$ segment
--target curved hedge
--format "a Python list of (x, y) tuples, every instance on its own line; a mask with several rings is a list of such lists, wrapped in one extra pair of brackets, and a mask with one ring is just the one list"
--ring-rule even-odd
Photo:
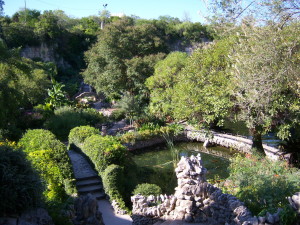
[(74, 182), (74, 177), (71, 163), (68, 156), (66, 147), (63, 143), (56, 139), (54, 134), (47, 130), (39, 129), (33, 130), (28, 130), (20, 140), (18, 144), (23, 150), (27, 154), (28, 158), (39, 172), (41, 176), (46, 184), (48, 189), (44, 194), (48, 200), (61, 200), (68, 194), (72, 194), (76, 193), (76, 190)]
[(122, 209), (126, 209), (125, 203), (123, 199), (124, 194), (125, 190), (124, 185), (124, 170), (121, 166), (113, 164), (110, 164), (105, 170), (102, 174), (102, 180), (105, 191), (110, 197), (113, 200), (117, 201), (117, 202)]
[(0, 144), (0, 191), (1, 195), (0, 208), (0, 217), (11, 214), (19, 213), (29, 208), (37, 205), (41, 201), (42, 191), (43, 188), (40, 179), (23, 152), (10, 146)]
[(68, 141), (69, 139), (69, 145), (73, 144), (79, 148), (81, 147), (85, 140), (87, 138), (91, 136), (96, 134), (100, 134), (100, 131), (97, 129), (93, 127), (89, 126), (80, 126), (74, 128), (70, 131)]
[(126, 149), (115, 137), (109, 136), (108, 136), (93, 135), (87, 138), (86, 138), (83, 144), (81, 149), (90, 159), (94, 164), (97, 171), (101, 173), (102, 172), (110, 165), (112, 164), (123, 165), (125, 164), (126, 155), (127, 155)]

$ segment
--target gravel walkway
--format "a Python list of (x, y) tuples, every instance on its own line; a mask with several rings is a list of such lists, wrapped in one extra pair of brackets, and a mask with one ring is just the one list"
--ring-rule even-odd
[(86, 159), (80, 154), (72, 150), (70, 150), (68, 151), (69, 157), (73, 166), (74, 175), (76, 179), (81, 179), (87, 177), (97, 176), (97, 174), (92, 168)]

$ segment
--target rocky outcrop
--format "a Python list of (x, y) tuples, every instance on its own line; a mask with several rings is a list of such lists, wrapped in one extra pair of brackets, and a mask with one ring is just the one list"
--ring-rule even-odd
[(34, 209), (28, 210), (22, 213), (19, 217), (13, 218), (0, 218), (0, 225), (54, 225), (52, 218), (51, 218), (46, 210), (42, 208), (38, 208)]
[(56, 47), (52, 45), (48, 45), (44, 43), (40, 43), (42, 44), (38, 46), (27, 46), (22, 49), (20, 53), (22, 57), (33, 59), (39, 59), (43, 61), (44, 62), (54, 62), (58, 67), (65, 68), (70, 68), (71, 66), (61, 57), (57, 54), (56, 53), (55, 49)]
[(133, 205), (133, 213), (137, 218), (141, 218), (142, 216), (150, 218), (157, 218), (165, 220), (182, 220), (189, 222), (212, 224), (244, 225), (249, 224), (279, 224), (279, 211), (273, 214), (268, 213), (265, 217), (254, 217), (242, 201), (231, 195), (222, 193), (220, 189), (207, 182), (206, 181), (205, 175), (207, 171), (202, 165), (200, 154), (196, 156), (186, 157), (182, 157), (175, 170), (178, 181), (178, 185), (175, 189), (175, 194), (170, 196), (163, 195), (159, 196), (153, 196), (145, 197), (140, 195), (136, 195), (131, 198)]
[(87, 194), (89, 195), (82, 196), (76, 199), (74, 206), (75, 213), (74, 211), (75, 216), (72, 220), (73, 224), (76, 225), (104, 225), (101, 212), (98, 209), (98, 203), (95, 197), (94, 198), (91, 194)]

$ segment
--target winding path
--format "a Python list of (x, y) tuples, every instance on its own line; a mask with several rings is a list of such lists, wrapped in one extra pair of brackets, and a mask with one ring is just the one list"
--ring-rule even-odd
[(102, 214), (103, 220), (106, 225), (132, 225), (132, 218), (128, 215), (119, 215), (115, 214), (113, 209), (110, 203), (106, 198), (103, 188), (101, 179), (94, 170), (91, 166), (88, 161), (83, 155), (70, 149), (68, 153), (73, 167), (74, 174), (76, 179), (76, 183), (77, 189), (80, 195), (84, 195), (85, 194), (90, 193), (95, 196), (98, 200), (98, 204), (99, 210)]

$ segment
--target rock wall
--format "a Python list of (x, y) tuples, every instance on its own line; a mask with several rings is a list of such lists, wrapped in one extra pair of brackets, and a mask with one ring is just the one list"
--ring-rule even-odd
[[(202, 165), (201, 157), (199, 153), (197, 156), (186, 157), (182, 157), (175, 170), (178, 181), (178, 185), (175, 189), (175, 194), (170, 196), (163, 195), (159, 196), (153, 196), (145, 197), (140, 195), (136, 195), (131, 198), (133, 205), (133, 218), (140, 219), (144, 217), (151, 218), (156, 218), (166, 220), (182, 220), (189, 222), (212, 224), (244, 225), (251, 224), (279, 224), (279, 210), (273, 214), (267, 213), (266, 217), (257, 217), (253, 216), (244, 203), (239, 200), (235, 197), (229, 194), (224, 194), (219, 188), (215, 187), (211, 184), (206, 182), (205, 175), (207, 171)], [(140, 224), (140, 221), (134, 221), (134, 224)]]
[(95, 198), (90, 194), (79, 197), (79, 198), (76, 199), (74, 206), (74, 215), (72, 221), (74, 225), (104, 225), (101, 212), (98, 209), (98, 202), (96, 198)]
[(67, 68), (71, 67), (64, 59), (57, 54), (56, 53), (55, 49), (56, 47), (52, 45), (53, 46), (50, 46), (44, 43), (43, 43), (39, 46), (27, 46), (22, 49), (20, 53), (22, 57), (33, 59), (37, 58), (40, 59), (45, 62), (54, 62), (58, 67)]
[[(232, 148), (241, 152), (251, 154), (252, 140), (248, 139), (248, 138), (221, 133), (213, 131), (211, 131), (212, 136), (211, 138), (207, 138), (206, 133), (203, 131), (198, 131), (192, 128), (187, 128), (185, 131), (186, 136), (188, 140), (198, 141), (207, 143), (208, 144), (213, 144), (222, 146), (228, 148)], [(263, 147), (267, 157), (272, 160), (286, 159), (285, 158), (285, 153), (276, 148), (263, 144)]]

